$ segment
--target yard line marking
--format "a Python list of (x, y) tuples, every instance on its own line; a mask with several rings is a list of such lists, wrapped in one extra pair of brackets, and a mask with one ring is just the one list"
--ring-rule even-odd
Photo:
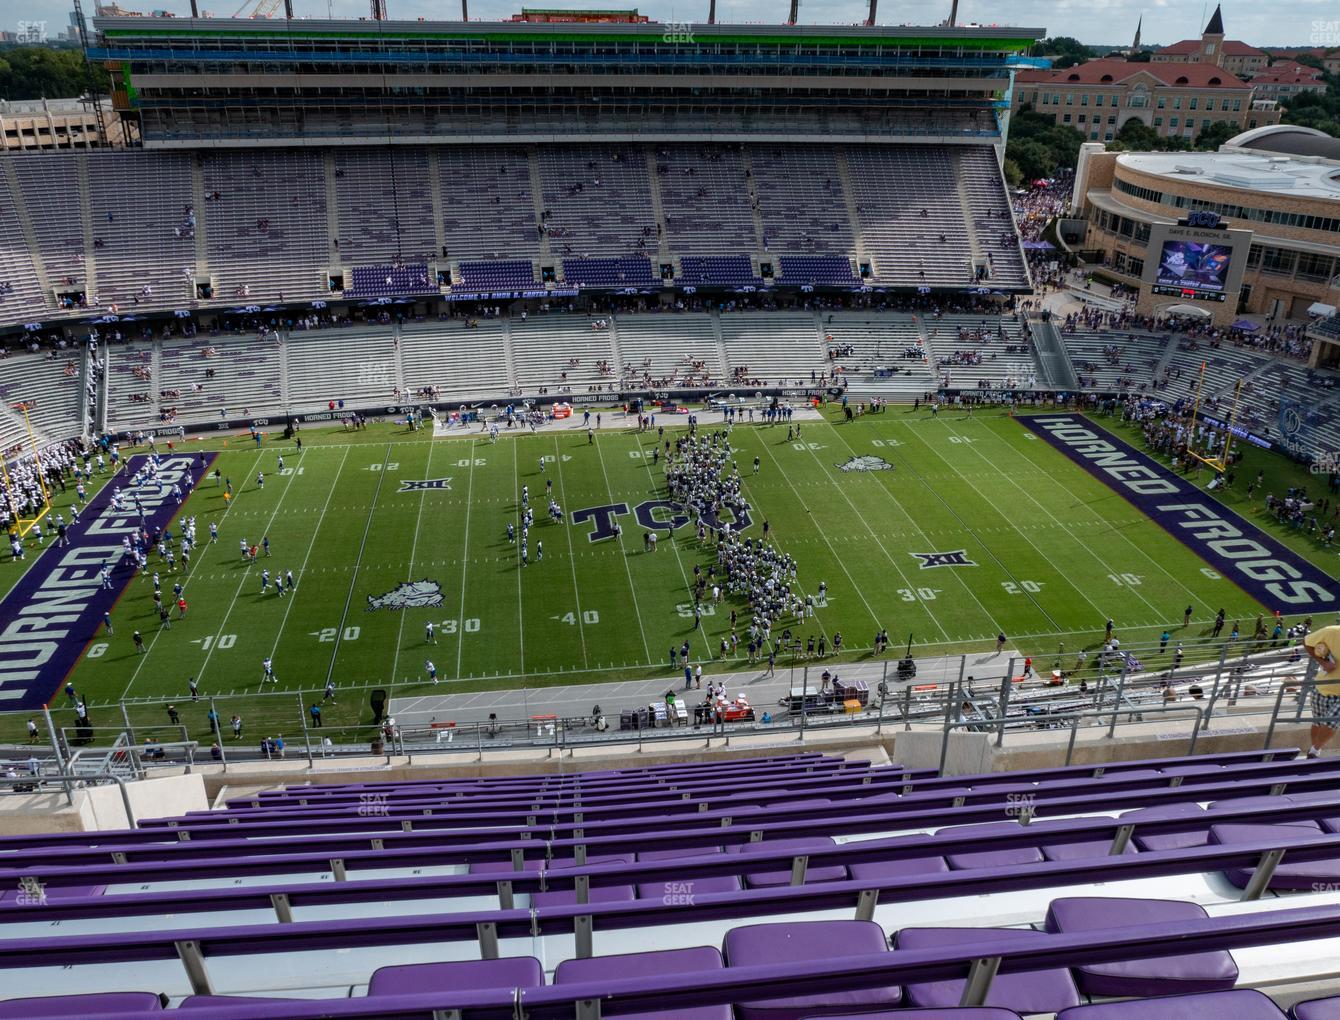
[[(1203, 600), (1195, 595), (1189, 588), (1127, 536), (1121, 527), (1109, 526), (1109, 531), (1118, 533), (1123, 541), (1130, 545), (1134, 550), (1185, 592), (1193, 605)], [(1034, 464), (1030, 456), (1004, 439), (1004, 436), (998, 436), (993, 433), (993, 437), (1017, 457), (1029, 463)], [(1029, 498), (1041, 508), (1054, 521), (1074, 537), (1073, 530), (1030, 494)], [(1085, 548), (1102, 567), (1106, 571), (1114, 571), (1109, 563), (1100, 557), (1081, 541)], [(1156, 619), (1162, 615), (1159, 610), (1134, 589), (1130, 588), (1136, 595), (1151, 611)], [(1038, 443), (1039, 449), (1046, 449), (1044, 445)], [(1154, 523), (1147, 518), (1143, 518), (1146, 523)], [(1096, 511), (1090, 510), (1095, 516), (1099, 516)], [(985, 459), (985, 454), (978, 454)], [(1112, 618), (1105, 615), (1105, 619)]]
[[(525, 675), (524, 652), (524, 607), (522, 589), (521, 571), (519, 567), (515, 570), (517, 582), (518, 608), (518, 648), (520, 660), (520, 675)], [(518, 518), (519, 526), (520, 508), (519, 452), (519, 443), (512, 443), (513, 452), (514, 484), (513, 503), (514, 511)]]
[[(1017, 576), (980, 536), (981, 529), (970, 528), (953, 505), (936, 490), (927, 486), (928, 490), (937, 498), (961, 525), (965, 532), (977, 538), (986, 554), (991, 557), (1010, 580), (1018, 582)], [(1024, 529), (1014, 526), (1013, 530), (1046, 561), (1059, 577), (1101, 616), (1107, 619), (1107, 614), (1094, 603), (1081, 588), (1072, 581), (1067, 573), (1024, 533)], [(940, 460), (962, 481), (971, 486), (969, 479), (918, 433), (917, 438), (933, 456)], [(1043, 607), (1033, 593), (1020, 589), (1050, 625), (1059, 627), (1059, 623)], [(1010, 528), (992, 528), (991, 531), (1009, 535)], [(909, 463), (908, 469), (915, 477), (922, 477)], [(981, 456), (980, 451), (973, 450)]]
[[(672, 548), (685, 586), (686, 596), (693, 602), (693, 589), (684, 565), (678, 542), (675, 541), (675, 533), (671, 532), (667, 538), (667, 543)], [(706, 653), (698, 662), (709, 662), (713, 660), (713, 653), (710, 640), (703, 621), (706, 617), (700, 616), (698, 625), (695, 629), (701, 634)], [(650, 490), (653, 495), (661, 495), (659, 480), (653, 468), (652, 459), (645, 456), (644, 450), (644, 456), (640, 458), (640, 464), (647, 469), (652, 484)], [(654, 668), (658, 665), (656, 661), (652, 660), (648, 663)], [(644, 449), (639, 440), (638, 445), (640, 451)]]
[[(951, 569), (949, 573), (960, 585), (994, 627), (998, 626), (994, 617), (981, 601), (971, 585), (957, 572)], [(887, 482), (882, 479), (878, 482), (889, 494), (890, 502), (897, 506), (921, 539), (930, 542), (929, 535), (903, 506), (901, 502), (895, 497)], [(857, 512), (859, 517), (876, 542), (905, 581), (911, 587), (916, 587), (898, 564), (887, 551), (874, 533), (865, 517)], [(856, 510), (839, 479), (833, 476), (827, 466), (818, 461), (817, 453), (810, 449), (810, 453), (834, 482), (836, 487), (842, 494), (854, 511)], [(828, 427), (842, 443), (854, 456), (857, 452), (848, 439), (846, 434), (841, 432), (839, 428), (830, 423)], [(907, 468), (932, 494), (938, 497), (938, 493), (926, 482), (922, 478), (909, 461)], [(939, 627), (938, 618), (928, 610), (933, 619), (935, 619), (942, 635), (948, 640), (948, 634), (944, 631), (943, 627)]]
[[(420, 501), (417, 513), (406, 580), (413, 582), (414, 562), (416, 557), (418, 540), (422, 524), (422, 516), (428, 489), (421, 490)], [(398, 670), (398, 661), (400, 656), (403, 639), (403, 631), (406, 613), (402, 610), (399, 618), (397, 638), (393, 657), (392, 682), (397, 678)], [(426, 478), (432, 478), (431, 463), (435, 445), (430, 443), (428, 449), (428, 457), (425, 469)]]
[[(619, 540), (620, 549), (630, 587), (634, 611), (637, 618), (646, 657), (649, 662), (651, 655), (636, 594), (636, 585), (633, 579), (621, 534)], [(614, 502), (614, 495), (600, 447), (600, 439), (596, 436), (595, 447), (602, 470), (610, 503)], [(558, 451), (557, 436), (555, 442), (555, 450)], [(561, 467), (560, 469), (560, 485), (561, 483)]]
[(393, 445), (388, 441), (373, 498), (369, 506), (368, 515), (358, 554), (341, 619), (335, 638), (334, 646), (326, 678), (327, 685), (333, 676), (339, 649), (343, 639), (348, 613), (361, 564), (366, 542), (375, 513), (382, 485), (387, 472), (386, 468)]
[(470, 467), (468, 475), (463, 543), (461, 588), (460, 611), (458, 615), (457, 634), (458, 651), (455, 675), (456, 679), (460, 678), (464, 639), (465, 603), (467, 584), (468, 560), (469, 538), (470, 513), (472, 505), (472, 493), (475, 458), (474, 453), (478, 443), (472, 439), (470, 445)]
[[(291, 593), (270, 655), (272, 659), (284, 635), (287, 620), (300, 591), (304, 588), (303, 578), (322, 523), (326, 515), (324, 509), (321, 517), (313, 531), (298, 574), (298, 584)], [(346, 445), (344, 454), (334, 476), (331, 489), (326, 501), (327, 509), (335, 491), (339, 488), (339, 476), (347, 459), (349, 449)]]
[[(161, 625), (159, 629), (149, 642), (148, 649), (145, 654), (140, 657), (140, 660), (122, 693), (121, 700), (125, 699), (136, 680), (140, 671), (147, 662), (151, 656), (158, 639), (164, 631)], [(220, 525), (226, 520), (237, 504), (238, 500), (235, 498), (229, 502), (219, 519)], [(197, 569), (207, 553), (210, 547), (216, 544), (212, 542), (204, 543), (204, 547), (197, 562)], [(183, 595), (189, 586), (190, 581), (196, 574), (196, 570), (186, 576), (186, 579), (183, 583)], [(264, 454), (264, 451), (258, 451), (255, 461), (251, 469), (255, 469), (259, 464)], [(286, 485), (286, 495), (288, 490), (288, 486), (296, 475), (289, 477), (289, 481)], [(201, 486), (197, 485), (190, 495), (194, 496)], [(217, 641), (217, 634), (215, 634), (215, 641), (211, 643), (211, 650), (213, 645)], [(189, 497), (183, 507), (189, 505)], [(242, 490), (237, 494), (240, 495)]]
[[(572, 529), (565, 525), (564, 529), (569, 547), (570, 564), (573, 582), (574, 598), (576, 602), (576, 618), (581, 641), (584, 666), (590, 666), (584, 634), (584, 622), (580, 599), (580, 590), (575, 567), (575, 552), (572, 540)], [(558, 476), (559, 497), (562, 505), (567, 505), (566, 495), (561, 466), (561, 458), (556, 435), (554, 445), (556, 456), (556, 472)]]
[[(814, 524), (815, 528), (869, 613), (877, 628), (883, 629), (884, 624), (866, 598), (863, 587), (857, 583), (848, 570), (844, 559), (839, 556), (822, 525)], [(879, 540), (851, 501), (841, 483), (830, 476), (832, 487), (842, 494), (852, 511), (863, 523), (895, 570), (909, 587), (915, 588)], [(795, 488), (769, 443), (765, 440), (760, 443), (792, 491), (798, 507), (805, 507), (806, 503)], [(949, 636), (933, 612), (923, 602), (917, 601), (919, 606), (942, 637), (947, 641)], [(817, 453), (806, 446), (807, 450), (817, 462)], [(835, 426), (828, 426), (836, 431)]]

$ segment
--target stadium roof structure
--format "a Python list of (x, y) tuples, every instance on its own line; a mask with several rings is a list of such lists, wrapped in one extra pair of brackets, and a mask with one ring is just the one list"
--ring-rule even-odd
[(1333, 162), (1320, 162), (1287, 156), (1222, 151), (1213, 153), (1195, 152), (1171, 152), (1123, 153), (1118, 156), (1118, 164), (1133, 170), (1183, 182), (1196, 181), (1209, 185), (1262, 193), (1285, 194), (1311, 200), (1324, 199), (1340, 203), (1340, 166)]
[(1017, 80), (1022, 83), (1077, 84), (1083, 85), (1124, 84), (1144, 77), (1164, 86), (1250, 90), (1252, 86), (1216, 65), (1207, 63), (1175, 64), (1132, 63), (1123, 59), (1103, 58), (1064, 69), (1054, 70), (1023, 70), (1018, 73)]
[[(482, 37), (488, 39), (528, 38), (579, 41), (641, 36), (660, 41), (665, 37), (665, 26), (656, 22), (636, 23), (609, 22), (555, 23), (476, 21), (380, 21), (340, 19), (262, 20), (239, 18), (186, 18), (98, 17), (93, 24), (109, 41), (124, 37), (232, 37), (297, 39), (337, 37), (370, 39)], [(871, 46), (924, 44), (931, 41), (967, 48), (1026, 48), (1045, 36), (1045, 29), (1018, 27), (883, 26), (803, 24), (722, 24), (692, 23), (678, 26), (682, 34), (722, 42), (834, 42)]]
[(1239, 134), (1228, 140), (1223, 149), (1239, 149), (1318, 158), (1340, 162), (1340, 140), (1311, 127), (1281, 124), (1262, 126)]

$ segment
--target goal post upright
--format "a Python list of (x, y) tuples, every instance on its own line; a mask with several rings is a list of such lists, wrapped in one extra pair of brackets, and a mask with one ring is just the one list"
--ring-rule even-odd
[(33, 458), (37, 482), (42, 498), (41, 504), (34, 516), (24, 517), (20, 514), (15, 484), (9, 470), (8, 458), (0, 455), (0, 481), (3, 485), (4, 504), (14, 521), (13, 528), (20, 537), (24, 537), (47, 516), (51, 509), (51, 501), (44, 474), (39, 442), (28, 413), (28, 406), (24, 401), (13, 405), (12, 409), (22, 413), (30, 451)]

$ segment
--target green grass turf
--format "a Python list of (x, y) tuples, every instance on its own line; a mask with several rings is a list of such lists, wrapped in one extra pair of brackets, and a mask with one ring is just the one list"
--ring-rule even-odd
[[(400, 694), (427, 691), (425, 659), (435, 661), (444, 692), (669, 675), (669, 648), (690, 639), (695, 659), (712, 660), (729, 628), (729, 603), (694, 627), (686, 593), (694, 564), (712, 559), (688, 527), (648, 555), (634, 518), (625, 516), (620, 542), (588, 543), (589, 524), (556, 526), (545, 515), (546, 477), (565, 511), (617, 502), (635, 504), (664, 494), (663, 467), (651, 465), (655, 433), (604, 432), (589, 446), (585, 432), (440, 440), (387, 424), (362, 432), (307, 428), (302, 453), (277, 438), (258, 450), (245, 439), (205, 441), (237, 492), (230, 508), (209, 479), (190, 497), (183, 512), (196, 514), (201, 543), (186, 584), (190, 615), (159, 632), (148, 578), (134, 581), (113, 611), (114, 633), (91, 640), (71, 679), (92, 706), (128, 700), (136, 727), (167, 723), (164, 704), (175, 701), (191, 729), (205, 737), (204, 706), (184, 706), (187, 677), (196, 676), (204, 695), (217, 697), (224, 721), (236, 710), (257, 739), (261, 729), (300, 730), (300, 713), (333, 677), (342, 695), (325, 712), (328, 736), (368, 721), (366, 687), (396, 685)], [(887, 627), (897, 654), (910, 632), (920, 656), (990, 647), (998, 630), (1031, 655), (1097, 646), (1109, 616), (1128, 646), (1154, 642), (1165, 626), (1179, 639), (1201, 638), (1221, 605), (1247, 629), (1263, 608), (1116, 494), (1003, 414), (919, 414), (896, 408), (852, 422), (805, 423), (800, 438), (787, 441), (787, 427), (736, 427), (732, 439), (757, 527), (766, 518), (775, 541), (798, 559), (803, 589), (827, 583), (828, 605), (796, 628), (801, 635), (843, 633), (846, 659), (868, 657), (876, 630)], [(367, 611), (365, 599), (421, 577), (438, 581), (445, 601), (437, 608)], [(522, 569), (504, 526), (517, 518), (521, 485), (528, 485), (536, 512), (531, 565)], [(282, 599), (259, 590), (262, 568), (295, 573), (297, 593)], [(922, 569), (913, 553), (963, 549), (972, 567)], [(838, 468), (853, 455), (886, 458), (894, 470), (851, 474)], [(257, 543), (268, 535), (273, 555), (251, 566), (239, 554), (239, 540)], [(401, 492), (400, 481), (449, 477), (448, 489)], [(1293, 534), (1281, 536), (1318, 562), (1332, 563), (1314, 542)], [(261, 690), (262, 659), (272, 655), (278, 683)], [(137, 627), (147, 636), (148, 654), (136, 655), (130, 635)], [(93, 711), (95, 724), (120, 725), (119, 711)], [(220, 542), (208, 547), (208, 522), (219, 523)], [(57, 724), (74, 722), (60, 695)], [(1192, 627), (1179, 627), (1187, 604), (1195, 607)], [(437, 644), (424, 642), (427, 621), (437, 626)], [(536, 540), (544, 543), (544, 562), (533, 562)], [(1279, 534), (1262, 513), (1253, 519)]]

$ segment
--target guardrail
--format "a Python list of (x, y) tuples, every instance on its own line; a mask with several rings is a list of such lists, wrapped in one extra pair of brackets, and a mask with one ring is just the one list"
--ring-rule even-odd
[[(605, 720), (544, 713), (543, 692), (533, 692), (528, 707), (542, 710), (526, 717), (453, 720), (402, 726), (389, 719), (355, 726), (309, 727), (307, 703), (320, 699), (320, 691), (182, 700), (182, 711), (208, 712), (211, 760), (225, 771), (239, 763), (298, 757), (313, 769), (319, 759), (378, 756), (406, 758), (469, 755), (481, 762), (497, 751), (529, 749), (555, 756), (604, 747), (648, 749), (690, 739), (723, 748), (742, 737), (804, 742), (811, 733), (829, 734), (863, 726), (882, 736), (886, 727), (940, 729), (942, 772), (952, 733), (989, 732), (999, 748), (1008, 736), (1069, 728), (1066, 762), (1072, 760), (1080, 734), (1102, 732), (1109, 741), (1133, 725), (1191, 719), (1188, 754), (1216, 718), (1231, 717), (1240, 725), (1264, 728), (1267, 747), (1280, 722), (1305, 722), (1305, 694), (1316, 667), (1297, 647), (1248, 642), (1184, 644), (1179, 657), (1165, 645), (1136, 646), (1082, 660), (1059, 648), (1050, 658), (1051, 669), (1014, 658), (981, 679), (972, 654), (938, 662), (936, 678), (908, 676), (891, 659), (851, 663), (799, 662), (775, 681), (791, 692), (779, 706), (753, 705), (753, 717), (736, 719), (734, 702), (722, 703), (723, 712), (698, 710), (681, 722), (673, 710), (657, 725), (644, 699), (635, 729), (612, 728), (625, 704), (602, 709)], [(58, 727), (49, 708), (44, 711), (46, 746), (0, 746), (0, 762), (9, 761), (1, 790), (21, 785), (59, 786), (72, 804), (74, 787), (143, 777), (162, 767), (191, 771), (202, 758), (201, 744), (174, 710), (171, 722), (160, 722), (164, 699), (94, 706), (97, 716), (117, 720), (109, 725)], [(244, 698), (277, 706), (264, 724), (269, 734), (294, 733), (301, 740), (282, 745), (280, 737), (257, 738), (245, 748), (229, 735), (232, 705)], [(841, 695), (859, 681), (866, 701), (853, 713)], [(824, 672), (840, 674), (844, 681), (825, 682)], [(1145, 669), (1143, 661), (1163, 661), (1162, 668)]]

